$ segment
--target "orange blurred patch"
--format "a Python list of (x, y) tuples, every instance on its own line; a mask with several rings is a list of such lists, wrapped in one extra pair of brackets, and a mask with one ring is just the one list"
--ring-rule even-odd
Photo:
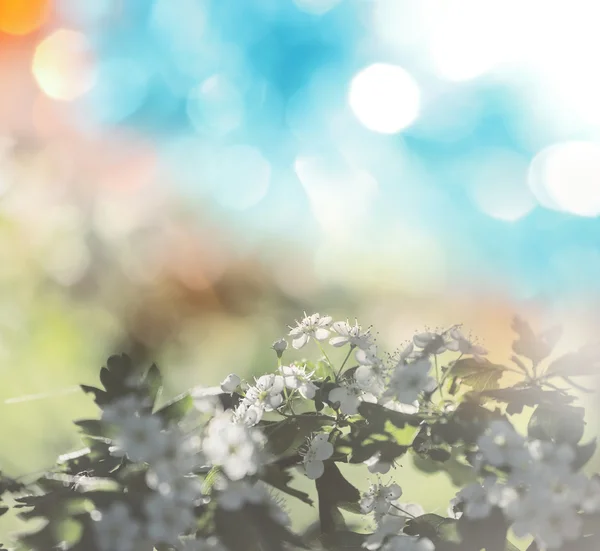
[(12, 35), (25, 35), (34, 31), (43, 25), (49, 15), (50, 7), (50, 0), (0, 0), (0, 31)]

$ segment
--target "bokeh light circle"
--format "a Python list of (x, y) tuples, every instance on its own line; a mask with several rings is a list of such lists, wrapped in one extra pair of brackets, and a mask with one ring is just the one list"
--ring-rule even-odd
[(542, 198), (542, 204), (573, 214), (586, 217), (595, 217), (600, 215), (600, 143), (589, 141), (572, 141), (552, 145), (541, 152), (534, 158), (530, 172), (530, 186), (537, 186), (538, 193)]
[(352, 80), (349, 91), (348, 102), (357, 119), (367, 128), (376, 132), (387, 134), (394, 134), (410, 126), (417, 118), (420, 108), (420, 89), (414, 78), (400, 66), (383, 63), (375, 63), (357, 73)]
[(96, 75), (91, 59), (91, 48), (85, 36), (81, 33), (66, 29), (59, 29), (47, 37), (37, 46), (32, 63), (32, 71), (35, 79), (41, 90), (52, 99), (70, 101), (90, 90), (94, 84)]
[(43, 25), (47, 18), (49, 12), (50, 0), (0, 0), (0, 32), (4, 32), (12, 35), (25, 35), (34, 31)]

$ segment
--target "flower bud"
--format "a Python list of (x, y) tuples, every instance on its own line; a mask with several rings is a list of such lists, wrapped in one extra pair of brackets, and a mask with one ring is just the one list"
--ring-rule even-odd
[(239, 385), (241, 381), (240, 377), (232, 373), (227, 376), (220, 384), (221, 390), (226, 393), (233, 393)]
[(286, 340), (282, 338), (274, 342), (271, 348), (276, 352), (278, 358), (281, 358), (288, 345)]

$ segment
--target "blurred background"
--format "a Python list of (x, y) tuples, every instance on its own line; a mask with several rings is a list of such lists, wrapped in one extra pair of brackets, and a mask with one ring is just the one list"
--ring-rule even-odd
[(391, 350), (422, 328), (464, 323), (501, 362), (510, 354), (512, 314), (519, 313), (540, 329), (559, 322), (566, 328), (561, 347), (577, 346), (596, 336), (600, 323), (600, 77), (598, 66), (600, 4), (595, 0), (549, 3), (539, 0), (0, 0), (0, 438), (0, 469), (15, 476), (49, 467), (56, 455), (79, 445), (70, 420), (95, 413), (90, 400), (75, 385), (97, 381), (97, 371), (110, 353), (127, 352), (141, 362), (157, 361), (167, 374), (167, 396), (197, 384), (215, 384), (231, 371), (247, 376), (273, 369), (275, 358), (269, 347), (305, 309), (375, 325), (380, 343)]

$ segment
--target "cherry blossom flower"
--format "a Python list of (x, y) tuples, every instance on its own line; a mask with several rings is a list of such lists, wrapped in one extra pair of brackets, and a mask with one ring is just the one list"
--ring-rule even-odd
[(512, 426), (508, 422), (501, 420), (493, 420), (484, 434), (478, 438), (477, 444), (485, 460), (492, 465), (497, 467), (510, 466), (517, 468), (522, 468), (526, 466), (530, 459), (529, 453), (525, 447), (525, 439), (516, 432)]
[(251, 483), (245, 480), (228, 481), (224, 479), (220, 479), (216, 485), (219, 490), (218, 499), (219, 506), (226, 510), (232, 511), (241, 509), (245, 503), (259, 504), (264, 500), (264, 490), (256, 483)]
[(482, 484), (476, 482), (468, 485), (457, 493), (456, 499), (463, 504), (463, 509), (464, 513), (468, 518), (477, 519), (486, 518), (491, 512), (492, 504), (489, 498), (490, 491), (496, 485), (496, 479), (492, 477), (487, 477)]
[(382, 551), (434, 551), (435, 547), (431, 540), (424, 538), (420, 538), (416, 536), (410, 536), (402, 534), (403, 535), (393, 535), (388, 539), (382, 548)]
[(158, 417), (149, 415), (126, 418), (119, 424), (119, 431), (113, 442), (115, 447), (111, 449), (111, 453), (118, 456), (125, 455), (132, 461), (139, 462), (150, 462), (161, 457), (165, 449), (165, 443), (164, 439), (159, 437), (162, 429), (162, 422)]
[(314, 480), (323, 475), (324, 471), (324, 461), (328, 459), (333, 455), (334, 449), (333, 445), (328, 441), (329, 435), (324, 433), (319, 433), (312, 437), (308, 444), (308, 449), (304, 454), (303, 461), (304, 469), (307, 477)]
[(391, 397), (403, 404), (412, 404), (417, 400), (422, 391), (432, 391), (436, 384), (434, 379), (428, 375), (432, 365), (427, 358), (424, 358), (407, 365), (398, 364), (395, 368), (393, 373), (387, 390), (383, 393), (383, 397)]
[(313, 383), (311, 379), (315, 371), (308, 373), (306, 372), (306, 368), (293, 365), (281, 366), (280, 370), (284, 379), (285, 386), (290, 389), (299, 391), (300, 395), (306, 399), (313, 399), (317, 390), (317, 386)]
[(127, 506), (119, 501), (111, 504), (109, 508), (101, 513), (98, 519), (94, 524), (95, 539), (101, 551), (133, 551), (135, 541), (138, 539), (141, 530), (140, 526), (132, 517)]
[(146, 527), (148, 535), (155, 541), (173, 544), (177, 542), (180, 535), (186, 533), (193, 525), (195, 518), (191, 508), (174, 502), (170, 499), (166, 498), (159, 494), (155, 494), (144, 502), (144, 508), (147, 520), (148, 521)]
[(447, 344), (442, 335), (431, 332), (423, 332), (413, 336), (413, 343), (416, 347), (424, 350), (426, 349), (433, 354), (439, 354), (443, 352), (447, 349)]
[(377, 452), (367, 460), (363, 462), (367, 467), (370, 473), (374, 474), (377, 473), (382, 474), (386, 474), (392, 468), (392, 463), (385, 461), (381, 461), (381, 453)]
[(464, 336), (458, 327), (454, 327), (448, 332), (452, 340), (446, 344), (446, 349), (464, 354), (474, 355), (477, 359), (482, 356), (487, 355), (488, 351), (482, 346), (475, 344)]
[(590, 514), (600, 512), (600, 477), (593, 477), (589, 480), (581, 499), (581, 508), (585, 513)]
[(150, 407), (149, 401), (145, 398), (141, 398), (135, 394), (127, 394), (127, 395), (119, 398), (104, 406), (102, 413), (102, 420), (109, 423), (113, 423), (119, 425), (127, 419), (137, 416), (144, 410)]
[(248, 427), (242, 424), (233, 422), (231, 412), (225, 412), (211, 420), (207, 428), (206, 434), (202, 443), (202, 449), (207, 459), (212, 465), (221, 466), (226, 475), (232, 480), (239, 480), (248, 475), (256, 474), (261, 466), (262, 456), (262, 451), (265, 441), (264, 435), (256, 429)]
[(207, 538), (198, 538), (190, 537), (180, 538), (179, 542), (176, 547), (177, 551), (227, 551), (226, 549), (216, 536), (212, 536)]
[(301, 322), (297, 322), (297, 326), (291, 329), (288, 335), (292, 337), (292, 346), (296, 349), (300, 349), (307, 344), (311, 337), (318, 341), (322, 341), (327, 339), (330, 333), (328, 329), (333, 319), (329, 316), (321, 316), (317, 313), (310, 316), (306, 316)]
[(240, 385), (241, 381), (240, 377), (233, 373), (231, 373), (220, 383), (220, 387), (224, 393), (228, 393), (230, 394), (234, 392), (237, 388)]
[(340, 347), (350, 343), (350, 346), (365, 350), (370, 349), (373, 345), (370, 330), (364, 331), (357, 321), (353, 326), (347, 321), (339, 321), (333, 323), (331, 327), (338, 335), (330, 339), (330, 344), (335, 347)]
[(331, 403), (340, 403), (340, 411), (346, 415), (356, 415), (358, 412), (358, 407), (360, 404), (363, 392), (357, 384), (353, 383), (349, 383), (332, 389), (329, 393), (328, 398)]
[(368, 491), (363, 494), (359, 504), (363, 513), (374, 513), (375, 519), (378, 523), (388, 513), (392, 507), (402, 494), (402, 488), (398, 485), (394, 483), (388, 486), (382, 485), (371, 484)]
[(280, 375), (270, 374), (262, 376), (255, 380), (255, 385), (249, 388), (246, 393), (244, 401), (249, 404), (261, 408), (265, 411), (272, 411), (280, 406), (283, 402), (284, 379)]
[(389, 515), (385, 515), (378, 524), (376, 530), (365, 539), (363, 546), (369, 551), (374, 551), (381, 548), (385, 541), (388, 537), (396, 535), (402, 531), (406, 523), (406, 518), (404, 517)]

